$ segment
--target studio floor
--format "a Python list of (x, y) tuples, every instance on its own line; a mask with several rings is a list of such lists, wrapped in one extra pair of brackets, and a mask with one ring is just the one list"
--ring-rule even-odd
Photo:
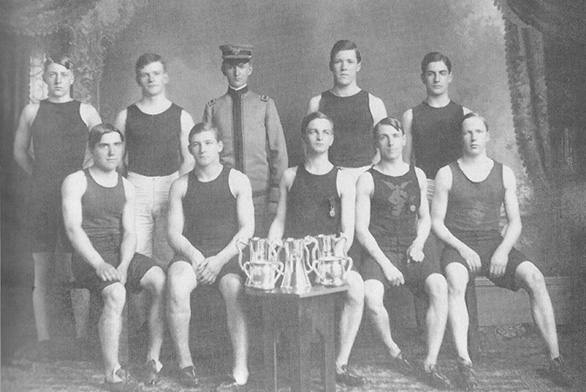
[[(474, 364), (481, 383), (477, 391), (586, 391), (586, 366), (585, 362), (586, 328), (580, 322), (559, 327), (560, 346), (566, 358), (569, 374), (574, 386), (570, 389), (558, 388), (544, 376), (547, 364), (544, 346), (536, 330), (529, 324), (519, 324), (496, 327), (483, 327), (480, 332), (481, 354)], [(55, 360), (50, 362), (35, 362), (22, 357), (23, 348), (34, 341), (34, 327), (31, 308), (24, 289), (2, 287), (2, 351), (1, 388), (2, 392), (43, 391), (104, 391), (100, 359), (85, 351), (70, 337), (58, 337)], [(350, 361), (352, 366), (369, 380), (363, 387), (351, 388), (338, 385), (336, 391), (434, 391), (415, 375), (406, 376), (394, 370), (379, 340), (374, 334), (368, 321), (363, 321)], [(163, 348), (164, 368), (159, 386), (144, 390), (163, 391), (208, 391), (230, 370), (231, 356), (229, 348), (223, 347), (215, 351), (209, 347), (202, 349), (200, 356), (195, 353), (196, 365), (201, 375), (199, 388), (185, 389), (175, 379), (175, 367), (170, 347)], [(260, 332), (252, 326), (249, 392), (263, 391), (262, 352), (259, 347)], [(395, 339), (405, 352), (419, 364), (424, 355), (424, 344), (417, 330), (398, 327), (394, 332)], [(444, 372), (452, 379), (456, 376), (455, 354), (448, 331), (440, 356), (439, 364)], [(279, 391), (289, 391), (287, 376), (287, 353), (281, 353), (279, 364)], [(312, 389), (318, 391), (322, 390), (317, 362), (312, 368)], [(137, 365), (130, 364), (130, 371), (138, 372)]]

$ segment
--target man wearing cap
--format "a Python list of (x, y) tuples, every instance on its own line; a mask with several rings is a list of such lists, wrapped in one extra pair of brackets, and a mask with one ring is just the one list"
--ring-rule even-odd
[(253, 70), (251, 62), (253, 47), (248, 45), (222, 45), (220, 48), (223, 60), (221, 70), (227, 79), (229, 86), (226, 94), (207, 103), (203, 116), (203, 122), (213, 123), (223, 134), (224, 148), (220, 155), (223, 163), (244, 173), (251, 179), (255, 211), (256, 235), (265, 236), (272, 216), (275, 212), (279, 196), (279, 184), (282, 173), (288, 166), (288, 159), (284, 135), (279, 116), (274, 101), (266, 95), (260, 95), (248, 90), (247, 81)]

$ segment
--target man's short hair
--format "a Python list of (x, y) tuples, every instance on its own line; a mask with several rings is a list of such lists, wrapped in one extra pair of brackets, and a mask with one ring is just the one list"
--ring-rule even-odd
[(382, 119), (373, 127), (373, 136), (376, 138), (378, 134), (378, 128), (383, 125), (391, 126), (392, 127), (399, 131), (404, 135), (404, 130), (402, 125), (400, 121), (397, 119), (390, 117), (386, 117)]
[(425, 55), (421, 63), (421, 69), (423, 74), (427, 71), (427, 67), (430, 63), (435, 62), (443, 62), (446, 66), (449, 72), (451, 73), (451, 69), (452, 67), (450, 59), (445, 55), (439, 52), (430, 52)]
[(67, 55), (63, 54), (53, 53), (55, 54), (50, 54), (46, 55), (46, 57), (44, 65), (44, 70), (46, 71), (50, 64), (56, 63), (57, 64), (61, 65), (67, 69), (71, 71), (73, 71), (73, 67), (74, 65), (70, 58)]
[(330, 64), (332, 63), (334, 58), (338, 52), (348, 50), (354, 50), (356, 55), (357, 61), (359, 64), (361, 61), (361, 55), (358, 49), (356, 44), (352, 41), (348, 40), (338, 40), (333, 46), (330, 53)]
[(189, 133), (188, 140), (191, 144), (191, 140), (194, 135), (208, 131), (210, 131), (214, 133), (215, 137), (218, 142), (222, 142), (223, 136), (220, 129), (210, 123), (196, 123), (192, 128)]
[(139, 76), (140, 70), (146, 66), (150, 64), (156, 62), (160, 62), (163, 66), (163, 68), (166, 72), (166, 64), (164, 60), (160, 55), (153, 53), (143, 53), (138, 59), (135, 66), (135, 70), (136, 76)]
[(460, 123), (460, 130), (462, 130), (463, 124), (467, 119), (473, 118), (477, 118), (481, 120), (483, 122), (487, 132), (489, 131), (489, 127), (487, 122), (485, 118), (479, 114), (474, 112), (470, 112), (468, 113), (462, 117), (462, 119)]
[(97, 144), (102, 140), (103, 135), (114, 132), (119, 134), (122, 142), (124, 142), (124, 136), (119, 129), (118, 129), (113, 125), (109, 123), (103, 123), (95, 126), (89, 131), (88, 138), (88, 149), (93, 150)]
[(328, 121), (329, 121), (332, 126), (332, 132), (334, 129), (334, 123), (332, 119), (323, 113), (318, 111), (310, 113), (303, 118), (301, 125), (301, 133), (304, 134), (306, 133), (308, 125), (314, 120), (317, 119), (324, 119)]

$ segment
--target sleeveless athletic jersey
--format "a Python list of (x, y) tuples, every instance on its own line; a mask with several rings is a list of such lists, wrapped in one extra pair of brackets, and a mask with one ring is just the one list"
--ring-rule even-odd
[(374, 181), (374, 191), (371, 201), (371, 211), (369, 229), (382, 250), (399, 245), (408, 246), (412, 243), (417, 234), (418, 211), (421, 201), (421, 193), (414, 166), (410, 166), (408, 172), (400, 176), (392, 176), (386, 175), (373, 168), (369, 169)]
[(370, 109), (368, 92), (362, 90), (358, 93), (348, 97), (339, 97), (328, 91), (322, 93), (320, 102), (319, 110), (325, 114), (333, 120), (335, 137), (334, 142), (329, 151), (330, 160), (337, 166), (344, 167), (361, 167), (371, 164), (375, 154), (375, 150), (372, 138), (373, 118)]
[(122, 177), (119, 174), (117, 184), (113, 187), (105, 187), (97, 183), (90, 174), (88, 169), (83, 170), (87, 180), (87, 187), (81, 201), (82, 205), (82, 227), (85, 233), (90, 237), (98, 237), (113, 234), (119, 235), (122, 230), (122, 225), (121, 220), (126, 198)]
[(146, 176), (165, 176), (176, 172), (180, 166), (180, 141), (182, 108), (173, 103), (165, 112), (155, 115), (145, 114), (134, 104), (127, 108), (126, 133), (126, 145), (128, 153), (128, 170), (135, 173)]
[(339, 234), (340, 228), (341, 204), (337, 189), (337, 182), (338, 168), (333, 167), (331, 171), (323, 175), (315, 175), (308, 172), (302, 164), (297, 169), (296, 176), (287, 197), (287, 213), (285, 229), (285, 237), (302, 238), (308, 235), (315, 236), (319, 234)]
[(200, 182), (193, 170), (188, 176), (188, 187), (183, 201), (184, 219), (184, 225), (183, 235), (206, 257), (215, 255), (227, 246), (239, 229), (237, 217), (237, 206), (236, 199), (229, 188), (229, 179), (230, 167), (224, 166), (219, 176), (214, 180), (207, 182)]
[(450, 164), (452, 175), (452, 186), (449, 192), (448, 203), (445, 221), (446, 227), (454, 234), (472, 232), (499, 232), (499, 225), (501, 213), (501, 208), (504, 198), (505, 191), (503, 181), (503, 169), (502, 164), (495, 161), (494, 165), (486, 179), (480, 182), (473, 182), (469, 180), (456, 162)]
[(33, 174), (35, 180), (43, 182), (47, 181), (60, 183), (66, 176), (82, 168), (86, 149), (88, 132), (87, 127), (80, 114), (80, 102), (75, 100), (64, 103), (56, 103), (46, 100), (42, 100), (35, 118), (31, 126), (31, 130), (35, 160)]
[(436, 108), (429, 106), (425, 101), (413, 109), (412, 131), (413, 139), (413, 152), (415, 159), (415, 164), (422, 169), (428, 178), (434, 179), (437, 172), (440, 168), (458, 159), (461, 155), (462, 149), (460, 124), (464, 114), (462, 106), (450, 100), (450, 103), (444, 107), (440, 108)]

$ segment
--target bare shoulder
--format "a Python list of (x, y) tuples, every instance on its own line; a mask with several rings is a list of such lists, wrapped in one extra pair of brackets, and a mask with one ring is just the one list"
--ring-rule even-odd
[(130, 181), (123, 177), (121, 177), (122, 179), (123, 185), (127, 198), (134, 198), (135, 193), (135, 189), (133, 184)]
[(347, 171), (345, 170), (338, 170), (337, 182), (340, 187), (340, 191), (343, 192), (348, 189), (350, 188), (355, 189), (355, 177)]
[(464, 107), (463, 108), (463, 114), (465, 115), (472, 112), (472, 110), (468, 109), (470, 108)]
[(427, 179), (425, 174), (421, 168), (415, 167), (415, 171), (417, 178), (420, 183), (424, 182), (427, 183)]
[(116, 117), (114, 125), (122, 132), (124, 133), (125, 132), (125, 128), (127, 117), (127, 110), (126, 108), (122, 110), (121, 110)]
[(62, 190), (63, 196), (66, 196), (76, 194), (83, 194), (87, 187), (87, 179), (85, 174), (81, 169), (67, 176), (64, 180), (62, 186)]
[(311, 98), (309, 102), (308, 109), (307, 113), (309, 114), (310, 113), (315, 112), (319, 110), (319, 106), (321, 101), (321, 94), (320, 94)]
[(283, 183), (284, 183), (289, 189), (296, 177), (298, 166), (294, 166), (294, 167), (287, 168), (283, 173), (282, 178)]
[(234, 169), (230, 169), (229, 176), (229, 181), (230, 187), (234, 193), (247, 192), (251, 192), (251, 186), (249, 178), (243, 173), (238, 170)]
[(413, 117), (413, 109), (411, 108), (405, 111), (402, 116), (403, 125), (405, 126), (406, 123), (410, 123), (412, 121)]
[(438, 171), (435, 178), (435, 189), (448, 189), (448, 191), (451, 187), (452, 181), (452, 172), (449, 166), (450, 165), (446, 165), (438, 170)]
[(187, 110), (182, 109), (181, 114), (181, 120), (182, 124), (194, 123), (193, 116), (192, 118), (191, 114), (186, 111)]
[(26, 105), (22, 111), (21, 117), (29, 124), (32, 124), (38, 112), (40, 105), (39, 103), (30, 103)]
[(503, 181), (505, 188), (509, 188), (510, 187), (515, 188), (516, 186), (516, 179), (515, 174), (512, 169), (508, 166), (503, 164), (502, 166), (503, 168)]
[(364, 173), (360, 175), (357, 182), (356, 187), (357, 192), (368, 193), (370, 193), (374, 188), (374, 181), (372, 175), (369, 170), (364, 172)]

